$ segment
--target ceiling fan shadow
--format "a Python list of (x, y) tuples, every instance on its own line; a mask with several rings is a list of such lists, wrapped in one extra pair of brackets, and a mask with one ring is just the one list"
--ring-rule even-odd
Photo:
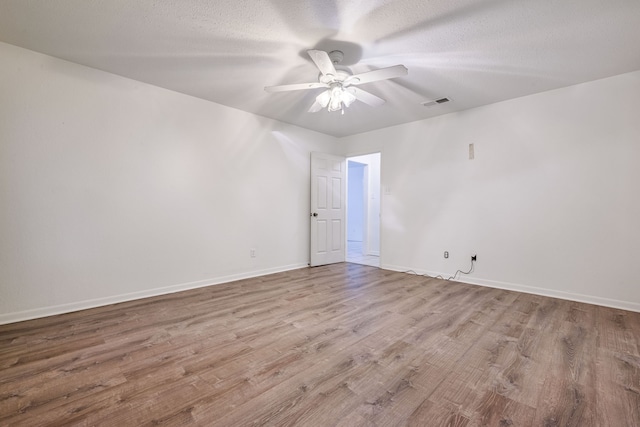
[[(463, 20), (469, 19), (478, 14), (489, 14), (491, 11), (513, 3), (511, 0), (488, 0), (480, 2), (475, 2), (459, 8), (451, 8), (436, 16), (431, 16), (421, 21), (407, 27), (389, 33), (375, 40), (376, 43), (395, 40), (415, 33), (425, 34), (425, 31), (434, 29), (438, 27), (451, 25), (453, 22)], [(422, 16), (425, 12), (419, 12), (415, 16)], [(377, 13), (387, 13), (383, 10), (379, 9)], [(388, 8), (393, 5), (387, 5)]]
[[(271, 0), (271, 5), (274, 11), (280, 15), (282, 24), (290, 30), (293, 41), (305, 45), (310, 45), (316, 39), (330, 37), (338, 33), (340, 29), (340, 12), (337, 5), (337, 0), (332, 0), (318, 1), (310, 0), (287, 2), (275, 0)], [(305, 38), (300, 40), (301, 36)]]

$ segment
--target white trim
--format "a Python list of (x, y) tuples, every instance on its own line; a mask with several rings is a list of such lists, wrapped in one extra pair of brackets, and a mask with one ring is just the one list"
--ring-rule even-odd
[(250, 278), (308, 267), (307, 263), (303, 264), (295, 264), (273, 268), (230, 275), (204, 280), (151, 289), (130, 293), (58, 305), (45, 307), (10, 313), (0, 314), (0, 325), (12, 323), (39, 318), (82, 310), (144, 298), (162, 295), (235, 281)]
[[(95, 299), (4, 314), (0, 314), (0, 325), (88, 309), (113, 304), (209, 286), (250, 278), (308, 267), (308, 264), (294, 264), (286, 266), (225, 276), (201, 281), (192, 282), (125, 294)], [(632, 311), (640, 313), (640, 303), (631, 302), (580, 294), (571, 293), (543, 288), (475, 278), (471, 279), (464, 277), (458, 282), (545, 296)], [(447, 274), (391, 265), (381, 265), (381, 269), (403, 272), (411, 270), (419, 274), (438, 275), (447, 276)]]
[[(456, 280), (457, 282), (508, 290), (544, 296), (579, 302), (632, 311), (636, 312), (640, 312), (640, 303), (606, 298), (582, 294), (561, 291), (533, 286), (475, 278), (470, 278), (466, 275)], [(447, 277), (451, 274), (427, 271), (392, 265), (381, 265), (381, 269), (403, 272), (412, 271), (418, 274), (426, 274), (430, 276), (439, 276)]]

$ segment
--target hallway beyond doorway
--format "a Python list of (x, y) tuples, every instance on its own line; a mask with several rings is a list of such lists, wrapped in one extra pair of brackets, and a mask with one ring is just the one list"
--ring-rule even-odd
[(346, 253), (346, 261), (376, 267), (380, 267), (380, 247), (381, 173), (381, 152), (360, 155), (347, 158), (347, 206), (346, 237), (347, 242)]
[(380, 267), (379, 256), (371, 255), (363, 255), (363, 242), (359, 241), (351, 241), (351, 240), (347, 242), (347, 254), (346, 261), (348, 262), (376, 267)]

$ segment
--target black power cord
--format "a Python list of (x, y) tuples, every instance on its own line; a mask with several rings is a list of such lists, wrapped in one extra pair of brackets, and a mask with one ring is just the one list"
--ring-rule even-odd
[(403, 273), (412, 274), (425, 277), (436, 279), (447, 280), (447, 281), (452, 280), (456, 280), (458, 274), (462, 274), (466, 275), (472, 273), (474, 270), (474, 266), (478, 256), (474, 255), (471, 258), (471, 265), (468, 271), (458, 270), (455, 272), (453, 276), (446, 278), (440, 275), (436, 276), (431, 276), (427, 274), (420, 274), (412, 270), (408, 270)]

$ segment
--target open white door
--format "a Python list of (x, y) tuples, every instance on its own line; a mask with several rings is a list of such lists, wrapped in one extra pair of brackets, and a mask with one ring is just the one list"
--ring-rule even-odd
[(313, 152), (311, 156), (311, 204), (310, 265), (315, 266), (345, 261), (345, 225), (346, 171), (346, 158), (322, 153)]

